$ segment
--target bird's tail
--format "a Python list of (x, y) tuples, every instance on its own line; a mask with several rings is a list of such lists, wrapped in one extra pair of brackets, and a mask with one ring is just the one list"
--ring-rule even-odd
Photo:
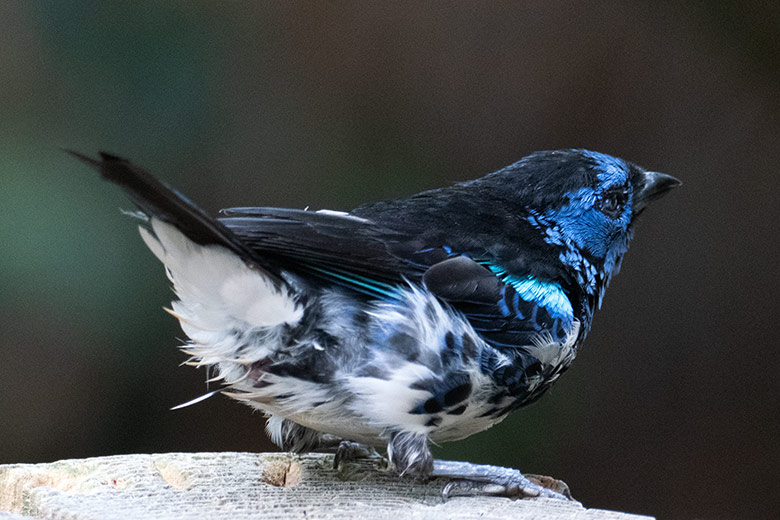
[(173, 314), (181, 321), (183, 329), (195, 343), (207, 345), (224, 345), (224, 352), (211, 349), (201, 354), (201, 358), (226, 359), (234, 357), (235, 343), (222, 341), (230, 331), (276, 326), (283, 323), (295, 323), (302, 316), (293, 289), (279, 276), (278, 271), (257, 251), (252, 250), (219, 221), (209, 216), (186, 198), (128, 161), (103, 152), (97, 160), (76, 152), (68, 152), (98, 171), (103, 178), (120, 186), (148, 218), (140, 227), (142, 237), (150, 249), (166, 267), (168, 275), (180, 300), (173, 303)]
[(226, 227), (216, 219), (211, 217), (179, 192), (171, 188), (128, 160), (100, 151), (100, 159), (95, 159), (75, 151), (67, 150), (67, 152), (99, 172), (102, 178), (121, 187), (141, 211), (147, 216), (172, 225), (193, 242), (200, 245), (219, 245), (226, 248), (241, 257), (244, 261), (264, 269), (264, 274), (276, 284), (282, 283), (280, 279), (273, 273), (274, 269), (258, 254), (247, 247)]

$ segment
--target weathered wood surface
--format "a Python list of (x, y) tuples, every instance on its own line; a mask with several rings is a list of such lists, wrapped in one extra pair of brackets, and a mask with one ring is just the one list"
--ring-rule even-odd
[(0, 466), (0, 520), (17, 520), (21, 518), (116, 519), (274, 519), (320, 518), (403, 519), (475, 519), (628, 520), (649, 518), (630, 514), (585, 508), (579, 503), (545, 499), (508, 500), (504, 498), (456, 497), (444, 502), (441, 497), (442, 481), (418, 483), (398, 478), (379, 470), (376, 459), (350, 462), (337, 471), (332, 469), (332, 456), (315, 454), (307, 455), (236, 453), (170, 453), (150, 455), (126, 455), (62, 461), (44, 464), (17, 464)]

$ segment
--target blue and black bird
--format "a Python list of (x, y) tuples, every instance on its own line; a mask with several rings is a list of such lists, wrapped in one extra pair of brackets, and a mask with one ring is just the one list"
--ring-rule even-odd
[(384, 449), (397, 473), (422, 476), (443, 475), (459, 479), (460, 487), (516, 496), (560, 496), (525, 479), (518, 471), (433, 460), (428, 443), (458, 440), (496, 425), (512, 411), (537, 400), (573, 362), (591, 326), (593, 315), (630, 244), (635, 220), (650, 202), (681, 183), (675, 178), (605, 154), (582, 150), (537, 152), (485, 177), (401, 199), (364, 204), (349, 212), (246, 207), (223, 210), (221, 218), (211, 218), (183, 196), (124, 159), (103, 152), (98, 160), (73, 153), (127, 193), (139, 209), (141, 238), (164, 265), (178, 297), (171, 310), (190, 340), (183, 348), (196, 365), (212, 367), (228, 395), (263, 411), (268, 417), (267, 430), (274, 443), (286, 450), (297, 452), (337, 449), (337, 458), (359, 445)]

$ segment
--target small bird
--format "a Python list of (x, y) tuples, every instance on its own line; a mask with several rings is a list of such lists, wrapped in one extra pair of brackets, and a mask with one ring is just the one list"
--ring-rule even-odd
[(400, 475), (452, 477), (444, 494), (461, 491), (512, 496), (562, 496), (511, 469), (434, 460), (428, 444), (462, 439), (497, 424), (512, 411), (537, 400), (572, 363), (590, 329), (594, 313), (630, 244), (635, 220), (650, 203), (681, 183), (675, 178), (602, 153), (573, 149), (534, 153), (509, 166), (481, 178), (395, 200), (367, 203), (348, 212), (257, 207), (226, 208), (218, 219), (210, 217), (189, 200), (128, 161), (103, 152), (98, 160), (70, 151), (126, 192), (139, 209), (140, 233), (147, 246), (164, 265), (178, 299), (168, 311), (178, 319), (189, 340), (182, 348), (196, 365), (210, 367), (224, 385), (219, 391), (265, 412), (268, 432), (273, 442), (288, 452), (335, 451), (337, 464), (364, 449), (385, 448), (389, 464)]

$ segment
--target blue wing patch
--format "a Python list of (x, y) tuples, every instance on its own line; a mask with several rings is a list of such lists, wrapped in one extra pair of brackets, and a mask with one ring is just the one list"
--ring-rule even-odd
[(325, 268), (309, 265), (311, 270), (329, 279), (339, 285), (352, 289), (365, 295), (383, 300), (396, 300), (400, 295), (400, 290), (399, 286), (379, 281), (357, 274), (333, 267)]
[[(573, 308), (567, 296), (558, 283), (541, 281), (531, 276), (519, 277), (509, 274), (500, 266), (490, 263), (484, 263), (484, 265), (497, 275), (503, 282), (512, 286), (515, 290), (517, 295), (525, 301), (530, 303), (534, 303), (546, 309), (550, 316), (556, 319), (562, 319), (568, 322), (573, 321)], [(503, 298), (499, 304), (509, 310)], [(515, 308), (520, 307), (515, 304)]]

